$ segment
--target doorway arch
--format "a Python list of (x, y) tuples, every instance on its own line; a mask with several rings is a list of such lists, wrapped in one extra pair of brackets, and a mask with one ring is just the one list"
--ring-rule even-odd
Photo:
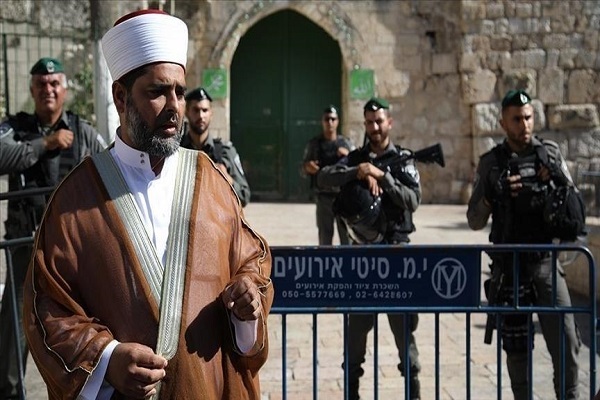
[(251, 190), (253, 201), (308, 201), (310, 197), (309, 180), (300, 177), (300, 169), (305, 143), (319, 133), (321, 112), (326, 105), (333, 104), (340, 108), (342, 93), (342, 57), (339, 45), (327, 32), (304, 16), (292, 10), (282, 10), (267, 16), (250, 28), (240, 40), (231, 62), (230, 114), (231, 138), (240, 154)]

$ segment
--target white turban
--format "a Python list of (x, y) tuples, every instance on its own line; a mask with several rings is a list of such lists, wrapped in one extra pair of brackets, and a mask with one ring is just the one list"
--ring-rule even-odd
[(122, 17), (102, 38), (102, 48), (112, 79), (116, 81), (132, 70), (151, 63), (160, 62), (176, 63), (186, 67), (188, 42), (188, 30), (186, 24), (180, 19), (158, 10), (142, 10)]

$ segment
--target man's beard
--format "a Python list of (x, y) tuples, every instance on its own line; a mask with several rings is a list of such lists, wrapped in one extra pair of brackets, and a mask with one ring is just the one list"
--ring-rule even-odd
[[(160, 132), (151, 130), (149, 126), (143, 120), (137, 108), (134, 104), (130, 95), (127, 99), (127, 109), (128, 131), (134, 146), (137, 150), (145, 152), (154, 157), (167, 157), (173, 154), (178, 150), (182, 136), (182, 126), (177, 120), (178, 130), (176, 135), (172, 137), (163, 136)], [(171, 118), (177, 119), (176, 115)]]
[(189, 125), (189, 131), (199, 136), (200, 136), (205, 133), (208, 128), (202, 129), (201, 127), (190, 122)]

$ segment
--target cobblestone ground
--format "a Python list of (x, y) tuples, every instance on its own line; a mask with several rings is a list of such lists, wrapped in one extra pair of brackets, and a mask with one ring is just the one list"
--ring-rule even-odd
[[(439, 399), (462, 400), (468, 398), (466, 377), (468, 366), (471, 375), (470, 399), (496, 399), (498, 385), (496, 347), (483, 344), (485, 316), (481, 314), (472, 314), (469, 322), (464, 314), (442, 314), (439, 318), (439, 375), (436, 376), (436, 320), (432, 314), (421, 314), (419, 326), (416, 334), (422, 367), (421, 380), (423, 399), (436, 399), (436, 382), (439, 382)], [(317, 361), (313, 360), (312, 345), (312, 317), (307, 315), (287, 316), (287, 399), (295, 400), (313, 399), (313, 365), (317, 366), (317, 398), (331, 400), (343, 399), (342, 348), (342, 316), (335, 314), (318, 316), (317, 347)], [(253, 227), (265, 236), (271, 246), (317, 244), (314, 204), (284, 204), (252, 203), (246, 209), (246, 216)], [(422, 205), (415, 216), (416, 231), (412, 237), (413, 244), (466, 244), (487, 243), (487, 231), (473, 232), (466, 227), (465, 206)], [(397, 370), (397, 352), (385, 316), (380, 316), (378, 342), (378, 399), (395, 400), (404, 398), (404, 383)], [(274, 314), (269, 319), (270, 329), (270, 357), (261, 372), (263, 400), (282, 400), (282, 317)], [(552, 366), (541, 335), (537, 334), (534, 355), (534, 399), (553, 399)], [(589, 329), (585, 320), (580, 320), (584, 345), (581, 352), (581, 399), (591, 399), (589, 387), (590, 378)], [(369, 340), (365, 375), (361, 381), (361, 398), (374, 399), (373, 338), (371, 333)], [(31, 358), (26, 380), (28, 400), (47, 400), (45, 388)], [(501, 389), (503, 399), (511, 399), (508, 376), (502, 360)], [(470, 341), (470, 360), (467, 367), (467, 350)], [(471, 336), (466, 336), (467, 326), (471, 326)], [(596, 364), (600, 359), (595, 356)]]

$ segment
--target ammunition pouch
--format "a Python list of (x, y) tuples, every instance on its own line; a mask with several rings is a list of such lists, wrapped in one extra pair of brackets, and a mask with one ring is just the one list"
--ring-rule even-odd
[[(528, 314), (522, 313), (517, 314), (506, 314), (501, 317), (502, 325), (501, 332), (503, 349), (508, 353), (526, 353), (528, 350), (528, 338), (529, 328), (531, 321)], [(533, 337), (532, 339), (532, 349), (533, 347)]]
[[(527, 313), (510, 313), (501, 315), (500, 319), (501, 327), (502, 347), (508, 353), (520, 353), (527, 352), (528, 348), (528, 337), (531, 321)], [(537, 295), (531, 278), (524, 273), (520, 273), (517, 291), (518, 303), (519, 306), (529, 306), (535, 303)], [(512, 266), (508, 265), (510, 272), (506, 271), (502, 286), (499, 290), (498, 297), (503, 305), (516, 306), (517, 302), (515, 296), (512, 275)], [(521, 265), (524, 265), (525, 259), (537, 258), (541, 257), (541, 252), (533, 252), (521, 254)]]

